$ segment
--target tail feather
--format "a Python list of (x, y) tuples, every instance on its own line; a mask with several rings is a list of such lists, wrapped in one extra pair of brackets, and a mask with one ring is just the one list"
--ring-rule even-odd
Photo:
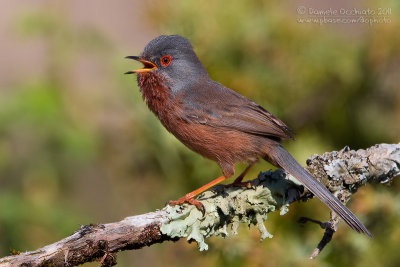
[(272, 151), (269, 152), (267, 158), (270, 160), (275, 161), (276, 164), (292, 175), (298, 180), (309, 190), (323, 202), (342, 219), (354, 230), (360, 233), (363, 233), (371, 237), (372, 237), (371, 233), (367, 229), (352, 212), (339, 201), (336, 197), (331, 194), (331, 192), (313, 177), (305, 170), (301, 166), (282, 146), (279, 145), (274, 147)]

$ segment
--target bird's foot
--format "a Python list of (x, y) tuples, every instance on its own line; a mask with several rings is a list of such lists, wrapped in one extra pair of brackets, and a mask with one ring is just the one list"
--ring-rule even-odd
[(233, 183), (225, 185), (225, 187), (229, 187), (227, 188), (234, 187), (245, 187), (249, 189), (253, 188), (252, 187), (252, 184), (249, 182), (242, 182), (243, 177), (240, 177), (239, 175), (239, 177), (235, 179)]
[(228, 188), (233, 187), (245, 187), (249, 189), (253, 188), (252, 187), (252, 184), (249, 182), (242, 182), (243, 179), (251, 167), (253, 166), (254, 162), (250, 163), (249, 164), (243, 172), (235, 179), (233, 183), (224, 186)]
[(232, 187), (245, 187), (249, 189), (253, 188), (252, 187), (252, 184), (249, 182), (233, 182), (233, 183), (225, 185), (225, 187), (229, 188)]
[(195, 206), (198, 210), (202, 212), (203, 216), (205, 215), (205, 209), (202, 203), (196, 200), (195, 200), (193, 196), (189, 194), (186, 195), (182, 197), (177, 200), (173, 201), (174, 200), (168, 201), (168, 205), (173, 206), (177, 205), (181, 205), (185, 203), (187, 203)]

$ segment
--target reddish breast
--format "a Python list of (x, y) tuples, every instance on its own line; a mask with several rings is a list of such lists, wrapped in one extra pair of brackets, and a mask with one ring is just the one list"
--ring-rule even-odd
[(138, 84), (143, 98), (149, 108), (162, 122), (167, 112), (171, 107), (171, 104), (169, 100), (170, 94), (170, 89), (164, 86), (163, 78), (153, 73), (138, 73)]
[(172, 96), (170, 89), (165, 86), (166, 83), (158, 76), (152, 73), (142, 73), (138, 75), (138, 82), (141, 89), (142, 96), (150, 110), (157, 116), (164, 126), (164, 127), (189, 148), (207, 158), (217, 161), (220, 165), (224, 163), (231, 165), (239, 161), (255, 161), (259, 155), (256, 151), (260, 149), (255, 149), (256, 144), (250, 135), (236, 130), (223, 129), (201, 124), (191, 123), (186, 120), (179, 100)]

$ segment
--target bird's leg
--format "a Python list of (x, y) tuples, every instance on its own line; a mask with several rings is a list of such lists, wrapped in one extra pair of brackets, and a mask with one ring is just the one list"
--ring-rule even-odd
[(169, 200), (168, 205), (174, 206), (176, 205), (180, 205), (184, 203), (188, 203), (197, 206), (195, 207), (204, 213), (204, 206), (198, 201), (194, 199), (195, 196), (218, 184), (226, 179), (226, 177), (225, 176), (221, 176), (216, 179), (197, 189), (189, 193), (175, 201), (170, 201)]
[(250, 163), (249, 164), (241, 174), (235, 179), (233, 183), (226, 185), (228, 187), (245, 187), (250, 188), (251, 186), (252, 185), (248, 182), (242, 182), (243, 179), (249, 170), (254, 164), (254, 162)]
[(250, 169), (254, 164), (254, 162), (250, 163), (248, 165), (242, 173), (234, 180), (233, 184), (237, 184), (242, 183), (242, 181), (245, 176)]

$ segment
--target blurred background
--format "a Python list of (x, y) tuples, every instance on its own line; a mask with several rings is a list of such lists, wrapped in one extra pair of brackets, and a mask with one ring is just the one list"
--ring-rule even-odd
[[(124, 58), (128, 55), (138, 55), (148, 41), (161, 34), (179, 34), (189, 38), (211, 77), (257, 102), (279, 117), (298, 133), (295, 142), (285, 142), (285, 147), (303, 164), (312, 154), (341, 149), (348, 144), (352, 149), (365, 148), (378, 143), (399, 143), (400, 117), (400, 2), (394, 0), (372, 1), (287, 1), (283, 3), (254, 0), (191, 1), (163, 0), (139, 1), (101, 1), (3, 0), (0, 9), (0, 252), (1, 256), (8, 255), (10, 248), (22, 251), (33, 250), (69, 235), (82, 224), (113, 222), (128, 216), (152, 211), (219, 176), (221, 172), (215, 163), (205, 159), (186, 148), (167, 132), (143, 103), (133, 75), (122, 74), (140, 65)], [(316, 260), (307, 259), (323, 233), (316, 225), (301, 226), (296, 222), (301, 215), (324, 220), (329, 218), (329, 210), (317, 200), (292, 205), (288, 215), (271, 214), (265, 225), (275, 238), (259, 243), (259, 232), (253, 227), (241, 226), (238, 236), (209, 239), (209, 252), (199, 252), (195, 245), (182, 240), (118, 254), (118, 266), (178, 266), (383, 266), (400, 266), (400, 226), (400, 182), (395, 179), (391, 187), (377, 185), (361, 188), (349, 206), (374, 235), (373, 239), (358, 235), (342, 224), (334, 239)], [(376, 10), (375, 14), (366, 19), (386, 19), (385, 23), (315, 23), (302, 20), (319, 16), (308, 14), (309, 9)], [(262, 161), (253, 168), (248, 178), (254, 177), (259, 171), (272, 167)], [(356, 13), (342, 18), (360, 18)], [(388, 11), (378, 15), (378, 7)], [(245, 166), (238, 164), (237, 173)], [(84, 265), (99, 266), (99, 262)]]

